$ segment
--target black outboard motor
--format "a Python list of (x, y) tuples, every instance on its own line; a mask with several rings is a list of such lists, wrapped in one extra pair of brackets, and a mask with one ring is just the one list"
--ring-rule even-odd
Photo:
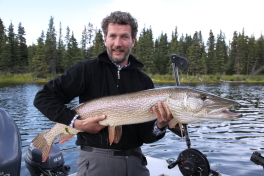
[(20, 134), (18, 129), (14, 121), (9, 114), (5, 111), (1, 109), (0, 110), (0, 175), (3, 176), (7, 175), (10, 176), (18, 176), (20, 175), (21, 163), (21, 157), (22, 153), (21, 148), (22, 148)]
[(49, 155), (46, 161), (42, 163), (42, 153), (40, 149), (36, 148), (31, 144), (28, 149), (25, 158), (25, 163), (27, 168), (32, 176), (67, 176), (70, 171), (70, 167), (66, 165), (64, 165), (64, 160), (63, 155), (60, 148), (57, 145), (53, 144)]
[(261, 155), (262, 154), (256, 151), (252, 153), (254, 154), (251, 155), (250, 161), (251, 161), (258, 165), (261, 165), (263, 168), (264, 170), (264, 157)]

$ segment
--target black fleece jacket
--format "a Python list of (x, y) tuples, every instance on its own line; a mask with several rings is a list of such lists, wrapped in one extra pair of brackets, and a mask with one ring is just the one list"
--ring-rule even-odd
[[(119, 71), (109, 58), (106, 51), (105, 51), (99, 55), (98, 58), (85, 60), (76, 64), (72, 67), (64, 74), (45, 84), (42, 90), (37, 93), (34, 102), (35, 107), (41, 111), (48, 118), (53, 121), (64, 124), (69, 125), (76, 112), (65, 105), (72, 101), (75, 97), (79, 97), (79, 103), (81, 103), (97, 98), (105, 96), (114, 95), (138, 91), (154, 88), (152, 80), (145, 74), (138, 69), (144, 65), (131, 55), (129, 57), (129, 66)], [(130, 125), (124, 125), (122, 129), (123, 130), (121, 139), (118, 144), (109, 145), (107, 128), (105, 128), (96, 134), (91, 134), (86, 132), (78, 133), (76, 144), (100, 148), (111, 148), (121, 150), (125, 150), (135, 148), (140, 146), (144, 143), (151, 143), (157, 141), (165, 135), (154, 136), (153, 133), (154, 121), (145, 123)]]

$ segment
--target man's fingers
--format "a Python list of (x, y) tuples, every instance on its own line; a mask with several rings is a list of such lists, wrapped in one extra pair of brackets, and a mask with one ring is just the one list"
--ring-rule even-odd
[(88, 123), (95, 122), (93, 123), (98, 123), (100, 121), (104, 120), (106, 117), (106, 115), (100, 115), (102, 116), (93, 117), (85, 119), (86, 122)]
[(102, 116), (94, 117), (94, 120), (98, 122), (98, 121), (102, 121), (103, 120), (106, 118), (106, 115), (100, 115)]
[(164, 102), (165, 108), (166, 108), (166, 112), (169, 118), (172, 119), (172, 117), (173, 117), (169, 107), (167, 103), (168, 102)]
[(156, 107), (157, 106), (153, 106), (152, 109), (155, 115), (159, 118), (160, 116), (160, 114)]
[(102, 115), (100, 116), (87, 118), (83, 120), (80, 120), (81, 122), (79, 130), (85, 131), (91, 133), (96, 134), (94, 133), (98, 133), (101, 130), (107, 126), (100, 125), (98, 122), (104, 120), (106, 117), (106, 115)]

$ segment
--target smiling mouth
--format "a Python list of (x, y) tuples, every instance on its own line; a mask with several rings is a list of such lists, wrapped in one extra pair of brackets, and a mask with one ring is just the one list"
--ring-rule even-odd
[(113, 49), (113, 51), (117, 53), (121, 53), (125, 51), (123, 50), (119, 50)]

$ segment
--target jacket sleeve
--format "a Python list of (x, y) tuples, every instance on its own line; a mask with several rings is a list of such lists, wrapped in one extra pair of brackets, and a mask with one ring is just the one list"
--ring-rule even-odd
[(69, 125), (76, 113), (74, 110), (72, 110), (65, 105), (70, 102), (82, 92), (85, 86), (84, 75), (85, 75), (84, 70), (84, 64), (81, 62), (75, 65), (69, 69), (68, 69), (66, 73), (50, 81), (44, 85), (43, 89), (38, 92), (35, 97), (34, 102), (34, 106), (49, 119), (55, 122), (61, 123), (67, 125)]

